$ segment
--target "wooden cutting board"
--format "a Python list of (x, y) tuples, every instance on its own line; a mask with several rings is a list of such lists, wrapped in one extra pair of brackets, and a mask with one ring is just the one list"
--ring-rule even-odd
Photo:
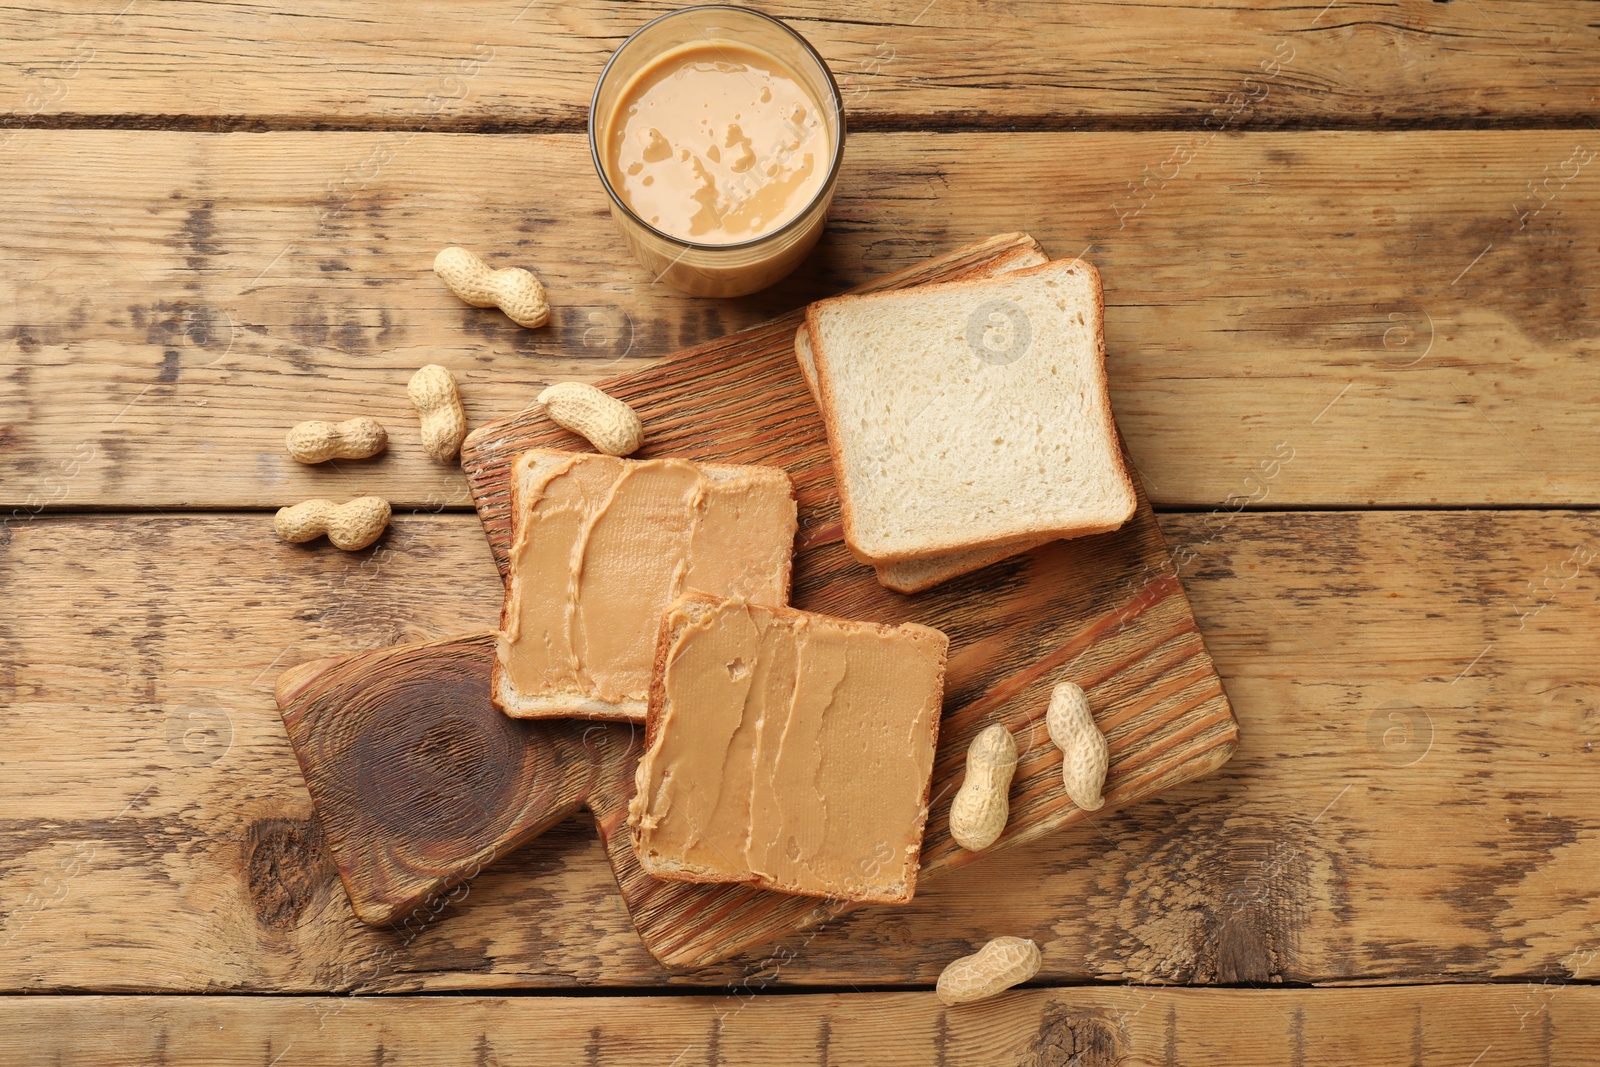
[[(645, 370), (598, 383), (639, 411), (648, 435), (639, 454), (783, 466), (794, 480), (799, 507), (793, 601), (799, 607), (854, 619), (923, 622), (951, 636), (944, 709), (923, 852), (922, 879), (1050, 834), (1087, 816), (1066, 798), (1061, 781), (1061, 755), (1049, 741), (1042, 720), (1052, 685), (1067, 678), (1084, 686), (1111, 751), (1106, 812), (1218, 769), (1233, 754), (1237, 726), (1143, 491), (1135, 517), (1116, 533), (1055, 543), (912, 596), (890, 592), (845, 550), (824, 426), (791, 351), (801, 312), (684, 352)], [(581, 804), (592, 810), (634, 924), (652, 955), (671, 969), (704, 966), (850, 910), (850, 905), (739, 887), (661, 881), (643, 874), (634, 857), (624, 820), (643, 731), (626, 724), (567, 722), (525, 735), (527, 745), (552, 747), (551, 758), (529, 757), (531, 793), (507, 789), (505, 808), (453, 851), (459, 870), (438, 861), (449, 850), (420, 853), (402, 836), (364, 851), (345, 849), (339, 866), (353, 898), (390, 901), (371, 915), (402, 913), (438, 887), (471, 875), (475, 857), (496, 841), (521, 841)], [(400, 671), (425, 688), (440, 659), (475, 663), (487, 706), (488, 639), (479, 635), (388, 660), (383, 652), (307, 667), (291, 680), (284, 715), (304, 767), (333, 781), (311, 786), (320, 811), (337, 795), (350, 826), (366, 826), (356, 766), (409, 759), (403, 745), (369, 733), (383, 754), (306, 760), (345, 714), (338, 703), (364, 693), (367, 678)], [(1011, 727), (1022, 755), (1011, 790), (1011, 824), (998, 842), (980, 855), (961, 850), (948, 835), (948, 811), (972, 736), (995, 721)], [(497, 564), (504, 573), (509, 544), (508, 473), (515, 456), (534, 446), (587, 449), (587, 444), (532, 410), (478, 428), (463, 445), (462, 461)], [(890, 288), (944, 280), (1033, 241), (1014, 233), (930, 261), (863, 288)], [(581, 771), (561, 762), (574, 743), (592, 760)], [(296, 704), (315, 695), (322, 701), (315, 716)], [(551, 767), (552, 780), (539, 780), (539, 767)]]
[(601, 768), (620, 764), (609, 735), (585, 733), (587, 724), (571, 720), (531, 721), (506, 717), (490, 701), (490, 670), (494, 654), (494, 634), (482, 633), (457, 639), (400, 646), (297, 665), (282, 672), (275, 686), (280, 711), (342, 880), (358, 917), (374, 926), (426, 922), (439, 895), (582, 807)]

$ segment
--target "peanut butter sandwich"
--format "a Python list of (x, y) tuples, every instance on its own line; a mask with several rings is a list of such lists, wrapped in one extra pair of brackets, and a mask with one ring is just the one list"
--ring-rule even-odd
[(513, 540), (492, 685), (493, 700), (506, 714), (521, 718), (572, 717), (644, 720), (661, 612), (675, 599), (690, 590), (780, 606), (788, 601), (796, 511), (789, 475), (776, 467), (692, 463), (681, 459), (627, 460), (605, 455), (535, 449), (519, 457), (512, 470)]
[(913, 898), (940, 717), (948, 639), (940, 631), (910, 622), (897, 626), (847, 620), (741, 600), (689, 595), (674, 603), (662, 617), (646, 734), (646, 751), (639, 764), (629, 820), (640, 865), (652, 876), (686, 881), (740, 883), (792, 893), (857, 901), (904, 902)]

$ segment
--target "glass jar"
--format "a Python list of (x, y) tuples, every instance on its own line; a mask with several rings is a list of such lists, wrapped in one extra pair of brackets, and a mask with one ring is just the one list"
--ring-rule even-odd
[[(845, 132), (842, 96), (823, 59), (803, 37), (778, 20), (746, 8), (724, 5), (706, 5), (676, 10), (645, 24), (621, 45), (601, 73), (592, 102), (589, 120), (589, 141), (594, 164), (609, 197), (615, 223), (635, 257), (656, 279), (692, 295), (726, 297), (748, 294), (770, 286), (791, 272), (811, 250), (823, 231), (842, 159)], [(767, 54), (793, 75), (816, 107), (828, 139), (825, 177), (810, 202), (769, 231), (735, 243), (704, 243), (674, 235), (645, 221), (626, 203), (610, 170), (608, 140), (619, 116), (619, 105), (637, 78), (675, 51), (704, 42), (713, 45), (722, 42)]]

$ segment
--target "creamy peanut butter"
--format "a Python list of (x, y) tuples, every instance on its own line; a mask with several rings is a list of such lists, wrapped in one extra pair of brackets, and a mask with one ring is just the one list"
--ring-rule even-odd
[(627, 460), (604, 455), (534, 450), (517, 459), (512, 475), (513, 542), (493, 687), (496, 704), (517, 717), (583, 716), (644, 719), (661, 613), (679, 595), (691, 589), (779, 605), (787, 601), (796, 510), (788, 474), (773, 467), (694, 464), (680, 459)]
[(641, 863), (653, 875), (697, 881), (743, 882), (794, 893), (880, 901), (907, 901), (914, 892), (940, 713), (947, 638), (937, 630), (911, 623), (895, 627), (692, 595), (669, 608), (664, 624), (665, 659), (649, 722), (647, 751), (639, 764), (630, 818)]
[(832, 135), (819, 105), (793, 71), (771, 53), (746, 44), (720, 40), (697, 42), (669, 50), (644, 67), (623, 90), (605, 124), (602, 142), (605, 164), (612, 186), (638, 217), (672, 237), (704, 244), (731, 244), (755, 239), (788, 223), (816, 199), (826, 183), (833, 150)]

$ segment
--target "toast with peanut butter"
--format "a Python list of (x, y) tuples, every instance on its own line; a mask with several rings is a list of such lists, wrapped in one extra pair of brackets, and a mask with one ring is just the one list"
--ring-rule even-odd
[(582, 717), (644, 721), (661, 613), (675, 598), (691, 590), (773, 604), (787, 604), (797, 512), (788, 473), (777, 467), (696, 463), (674, 458), (631, 460), (604, 455), (535, 448), (518, 458), (511, 473), (512, 546), (492, 682), (493, 702), (507, 714), (519, 718)]
[(940, 631), (917, 624), (890, 625), (853, 621), (735, 599), (686, 595), (662, 616), (646, 731), (646, 752), (639, 762), (629, 816), (637, 856), (646, 873), (669, 880), (730, 883), (841, 900), (901, 903), (914, 895), (939, 725), (948, 639)]

